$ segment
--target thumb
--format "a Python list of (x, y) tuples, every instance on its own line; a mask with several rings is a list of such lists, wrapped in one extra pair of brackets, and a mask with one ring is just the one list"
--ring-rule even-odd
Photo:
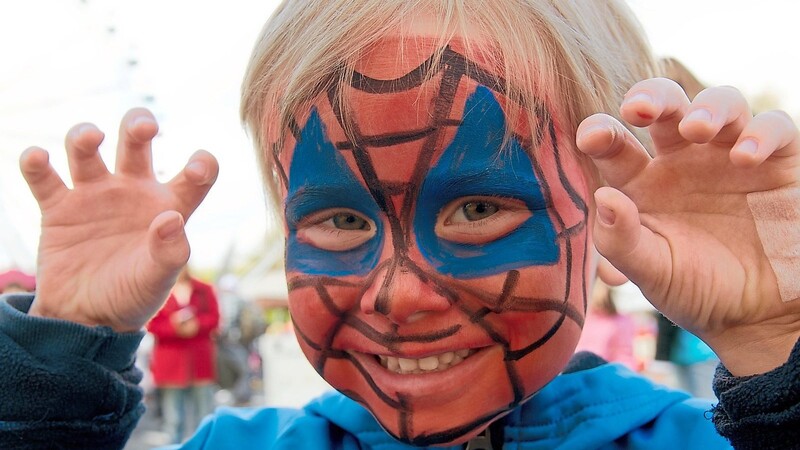
[(599, 257), (597, 269), (597, 277), (606, 284), (610, 286), (619, 286), (627, 282), (628, 280), (626, 276), (612, 265), (605, 257)]
[(646, 227), (641, 224), (638, 208), (627, 196), (618, 190), (610, 187), (601, 187), (594, 194), (597, 209), (593, 232), (595, 246), (602, 256), (643, 291), (650, 291), (658, 284), (658, 280), (669, 279), (662, 276), (670, 272), (669, 264), (670, 258), (661, 238)]
[(190, 250), (184, 227), (185, 223), (183, 216), (178, 211), (171, 210), (160, 213), (153, 219), (148, 230), (148, 247), (151, 259), (154, 264), (155, 278), (174, 278), (175, 274), (185, 265), (189, 258)]

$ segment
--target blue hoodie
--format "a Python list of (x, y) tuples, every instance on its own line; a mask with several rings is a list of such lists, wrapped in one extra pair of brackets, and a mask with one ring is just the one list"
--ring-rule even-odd
[[(718, 405), (654, 384), (620, 365), (606, 363), (591, 354), (578, 354), (563, 372), (528, 401), (492, 426), (502, 429), (505, 450), (564, 449), (705, 449), (731, 448), (727, 441), (718, 436), (710, 419), (711, 414), (719, 431), (743, 449), (800, 449), (800, 340), (786, 364), (766, 374), (748, 377), (734, 377), (721, 365), (716, 374), (715, 389), (720, 401)], [(59, 320), (27, 316), (33, 297), (26, 295), (0, 297), (0, 449), (122, 449), (143, 412), (140, 371), (134, 365), (135, 350), (144, 333), (115, 333), (107, 327), (90, 327)], [(338, 393), (329, 393), (298, 409), (261, 408), (249, 409), (222, 408), (205, 420), (194, 436), (180, 448), (217, 450), (270, 449), (342, 449), (405, 450), (415, 448), (392, 439), (361, 405)]]
[[(731, 444), (717, 434), (712, 423), (705, 415), (712, 407), (711, 400), (692, 399), (687, 394), (656, 385), (618, 364), (602, 364), (595, 367), (560, 375), (527, 402), (503, 418), (504, 450), (571, 449), (729, 449)], [(301, 409), (256, 408), (252, 409), (222, 408), (205, 421), (192, 439), (180, 448), (185, 450), (266, 448), (276, 450), (312, 449), (319, 450), (335, 449), (408, 450), (417, 448), (399, 442), (384, 432), (368, 411), (356, 402), (337, 392), (331, 392), (311, 402)], [(583, 359), (600, 359), (586, 354)], [(461, 449), (463, 446), (452, 446), (445, 449)]]

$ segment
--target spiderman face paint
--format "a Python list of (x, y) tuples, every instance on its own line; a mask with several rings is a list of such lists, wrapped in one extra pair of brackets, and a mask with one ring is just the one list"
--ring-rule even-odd
[[(319, 97), (309, 109), (295, 118), (292, 135), (276, 162), (284, 183), (290, 309), (302, 349), (319, 373), (335, 387), (366, 406), (391, 435), (418, 446), (463, 442), (528, 398), (559, 373), (574, 350), (583, 321), (590, 242), (587, 232), (587, 181), (572, 153), (570, 136), (561, 136), (546, 106), (531, 108), (538, 126), (531, 130), (526, 117), (518, 126), (507, 123), (505, 94), (485, 67), (465, 56), (455, 43), (444, 50), (442, 70), (428, 74), (433, 49), (421, 45), (413, 49), (386, 40), (361, 61), (351, 84)], [(329, 100), (342, 93), (346, 108)]]

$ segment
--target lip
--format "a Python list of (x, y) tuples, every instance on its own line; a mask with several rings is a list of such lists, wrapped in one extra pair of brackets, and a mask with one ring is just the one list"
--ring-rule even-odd
[[(364, 367), (378, 387), (386, 394), (394, 397), (398, 394), (402, 394), (407, 400), (411, 400), (418, 406), (423, 406), (427, 404), (441, 404), (457, 397), (463, 396), (463, 387), (466, 380), (473, 382), (486, 372), (485, 368), (494, 360), (502, 360), (503, 352), (499, 346), (494, 345), (480, 348), (470, 348), (475, 352), (460, 363), (445, 370), (415, 374), (398, 374), (383, 367), (378, 361), (375, 354), (369, 354), (353, 351), (347, 352), (352, 356)], [(421, 356), (393, 355), (389, 356), (418, 358)]]

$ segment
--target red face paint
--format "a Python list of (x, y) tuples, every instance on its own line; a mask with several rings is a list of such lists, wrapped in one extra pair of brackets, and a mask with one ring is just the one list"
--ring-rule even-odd
[[(531, 131), (524, 120), (510, 130), (522, 156), (513, 157), (501, 152), (491, 163), (498, 176), (497, 184), (463, 181), (481, 175), (462, 160), (476, 157), (487, 143), (479, 138), (460, 151), (452, 147), (459, 133), (486, 126), (465, 108), (477, 92), (489, 92), (498, 105), (507, 106), (504, 88), (486, 68), (466, 57), (456, 43), (444, 50), (442, 70), (428, 74), (433, 47), (423, 40), (415, 47), (389, 39), (360, 60), (352, 85), (341, 87), (346, 109), (331, 104), (335, 91), (319, 97), (310, 110), (297, 117), (295, 134), (279, 158), (279, 171), (287, 175), (287, 265), (290, 284), (290, 308), (304, 353), (327, 381), (368, 408), (391, 434), (416, 446), (463, 442), (534, 394), (562, 370), (574, 350), (583, 320), (591, 242), (586, 228), (588, 184), (572, 149), (572, 136), (562, 136), (547, 107), (536, 108), (537, 130)], [(499, 257), (493, 250), (531, 252), (530, 248), (496, 247), (491, 245), (509, 237), (543, 241), (554, 253), (538, 262), (535, 252), (523, 258)], [(512, 187), (521, 160), (538, 184), (541, 206)], [(451, 171), (440, 170), (438, 196), (423, 197), (430, 204), (419, 204), (424, 186), (447, 151), (456, 152)], [(414, 220), (426, 208), (435, 208), (429, 222)], [(467, 262), (447, 271), (440, 260)], [(434, 258), (429, 245), (445, 241)], [(352, 140), (343, 131), (345, 122), (352, 127)], [(538, 224), (547, 224), (554, 232), (548, 235)], [(497, 267), (485, 264), (485, 258), (499, 262)], [(492, 130), (496, 136), (504, 136), (506, 129)], [(319, 125), (320, 136), (309, 131)]]

